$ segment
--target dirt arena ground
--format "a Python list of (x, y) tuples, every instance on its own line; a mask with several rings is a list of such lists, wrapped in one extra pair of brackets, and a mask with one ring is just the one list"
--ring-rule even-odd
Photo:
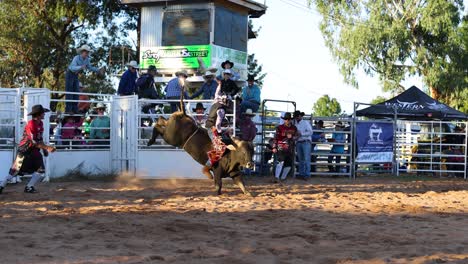
[(248, 184), (256, 197), (244, 197), (229, 179), (225, 181), (224, 194), (216, 197), (211, 181), (205, 180), (140, 181), (122, 179), (115, 182), (60, 182), (40, 185), (40, 194), (29, 195), (22, 193), (23, 186), (9, 186), (0, 197), (0, 263), (260, 263), (430, 263), (468, 263), (468, 182), (458, 179), (426, 180), (420, 181), (404, 178), (376, 178), (369, 177), (356, 180), (318, 178), (305, 183), (298, 180), (291, 180), (283, 185), (273, 184), (266, 178), (249, 180)]

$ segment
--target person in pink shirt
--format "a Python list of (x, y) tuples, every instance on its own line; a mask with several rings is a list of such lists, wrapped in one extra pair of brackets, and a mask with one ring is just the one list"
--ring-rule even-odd
[(65, 118), (66, 122), (65, 123), (62, 127), (62, 133), (61, 137), (65, 145), (70, 145), (70, 141), (71, 143), (72, 144), (77, 144), (72, 141), (72, 140), (76, 139), (77, 135), (76, 130), (77, 132), (78, 127), (76, 123), (75, 124), (75, 119), (73, 116), (69, 116)]

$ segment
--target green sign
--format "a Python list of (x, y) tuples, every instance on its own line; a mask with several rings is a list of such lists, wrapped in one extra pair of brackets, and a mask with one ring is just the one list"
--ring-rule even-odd
[(190, 46), (176, 46), (154, 47), (142, 47), (140, 50), (140, 66), (143, 68), (147, 68), (152, 65), (159, 69), (194, 69), (200, 67), (198, 59), (199, 57), (207, 67), (211, 65), (211, 45), (192, 45)]

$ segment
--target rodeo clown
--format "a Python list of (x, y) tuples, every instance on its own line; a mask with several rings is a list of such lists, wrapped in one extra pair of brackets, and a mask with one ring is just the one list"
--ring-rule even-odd
[(40, 151), (41, 149), (46, 157), (49, 152), (53, 152), (57, 149), (51, 146), (45, 145), (43, 141), (43, 133), (44, 129), (42, 120), (44, 119), (45, 113), (51, 111), (45, 108), (41, 105), (34, 105), (31, 112), (27, 115), (32, 115), (32, 119), (27, 124), (24, 130), (23, 136), (19, 144), (16, 158), (9, 172), (9, 175), (4, 176), (0, 176), (0, 192), (1, 194), (8, 180), (18, 175), (33, 173), (31, 179), (23, 191), (26, 193), (33, 193), (37, 192), (34, 186), (43, 179), (45, 171), (44, 166), (43, 157)]
[(278, 158), (278, 163), (275, 170), (275, 183), (286, 180), (287, 177), (293, 165), (294, 160), (294, 144), (297, 134), (297, 130), (296, 126), (292, 124), (291, 120), (292, 118), (291, 113), (285, 113), (282, 118), (284, 122), (283, 124), (278, 126), (276, 130), (272, 152), (276, 154)]

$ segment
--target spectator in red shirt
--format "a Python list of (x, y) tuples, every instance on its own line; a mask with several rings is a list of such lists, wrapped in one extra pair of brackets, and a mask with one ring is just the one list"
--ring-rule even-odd
[(278, 158), (278, 163), (275, 170), (275, 182), (281, 181), (286, 179), (291, 169), (293, 163), (294, 151), (294, 141), (297, 134), (297, 129), (291, 122), (292, 117), (290, 113), (285, 113), (283, 117), (280, 117), (284, 120), (284, 124), (278, 126), (276, 130), (275, 138), (272, 153), (276, 153)]
[(255, 124), (252, 120), (252, 117), (256, 115), (253, 113), (252, 109), (247, 109), (245, 113), (243, 113), (243, 118), (240, 123), (240, 131), (241, 133), (240, 138), (245, 141), (253, 141), (255, 138), (257, 133), (257, 129)]
[(66, 145), (70, 145), (70, 140), (72, 145), (76, 144), (77, 141), (73, 141), (71, 140), (77, 139), (78, 133), (77, 134), (78, 126), (76, 122), (75, 123), (75, 118), (72, 116), (68, 116), (66, 119), (66, 123), (62, 126), (61, 131), (62, 133), (61, 138)]
[(29, 193), (35, 193), (36, 189), (34, 188), (35, 184), (41, 181), (44, 177), (45, 169), (43, 161), (43, 157), (40, 151), (41, 149), (46, 157), (49, 152), (54, 152), (56, 148), (44, 144), (43, 139), (43, 133), (44, 129), (42, 120), (44, 119), (45, 113), (51, 111), (45, 108), (41, 105), (34, 105), (31, 112), (27, 115), (32, 115), (32, 119), (27, 124), (24, 130), (23, 136), (18, 146), (18, 153), (14, 162), (9, 172), (9, 175), (5, 176), (0, 175), (0, 193), (2, 192), (9, 178), (11, 179), (17, 175), (28, 174), (32, 173), (31, 179), (23, 191)]

